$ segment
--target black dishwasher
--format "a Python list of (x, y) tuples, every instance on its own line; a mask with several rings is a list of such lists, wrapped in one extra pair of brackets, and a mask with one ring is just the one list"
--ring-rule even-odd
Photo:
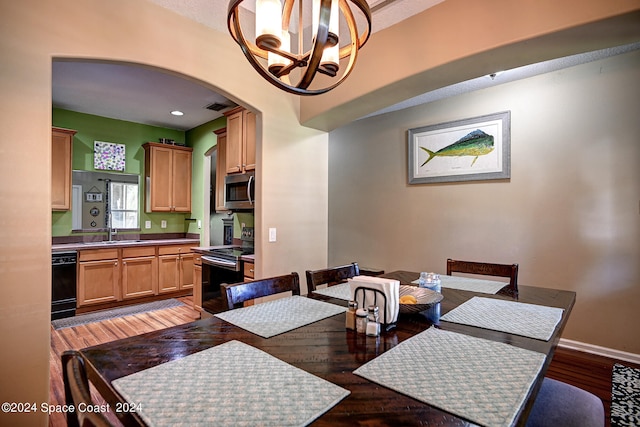
[(51, 320), (75, 316), (76, 310), (76, 275), (77, 251), (66, 251), (64, 252), (56, 252), (52, 253), (52, 297)]

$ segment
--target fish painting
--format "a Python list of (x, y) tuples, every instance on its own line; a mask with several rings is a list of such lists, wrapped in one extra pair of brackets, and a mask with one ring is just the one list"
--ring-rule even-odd
[(429, 157), (421, 166), (423, 166), (437, 156), (450, 156), (454, 157), (469, 156), (475, 156), (471, 166), (475, 163), (479, 156), (488, 154), (494, 150), (494, 137), (478, 129), (471, 132), (457, 141), (435, 152), (421, 146), (421, 149), (428, 153)]

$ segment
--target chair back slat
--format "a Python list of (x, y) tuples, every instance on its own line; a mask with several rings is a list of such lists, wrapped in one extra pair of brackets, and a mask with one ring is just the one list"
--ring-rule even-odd
[(325, 284), (328, 286), (333, 286), (337, 284), (345, 282), (348, 279), (360, 275), (358, 263), (355, 262), (345, 265), (325, 269), (313, 270), (306, 270), (306, 276), (308, 291), (309, 292), (316, 290), (319, 285)]
[(92, 400), (90, 392), (89, 384), (84, 365), (84, 360), (79, 352), (75, 350), (66, 350), (61, 356), (65, 396), (66, 404), (75, 408), (75, 411), (67, 413), (67, 425), (70, 427), (109, 427), (113, 426), (101, 412), (93, 411), (81, 411), (77, 410), (80, 404), (90, 408), (96, 406)]
[(232, 284), (221, 284), (222, 293), (228, 309), (232, 309), (242, 307), (246, 301), (252, 300), (258, 298), (289, 291), (294, 295), (300, 295), (300, 288), (299, 277), (296, 272), (292, 272), (291, 274), (263, 279), (256, 280)]
[(518, 264), (502, 264), (478, 262), (447, 259), (447, 275), (451, 275), (455, 272), (461, 273), (500, 277), (506, 277), (510, 279), (509, 283), (502, 289), (498, 292), (518, 297)]

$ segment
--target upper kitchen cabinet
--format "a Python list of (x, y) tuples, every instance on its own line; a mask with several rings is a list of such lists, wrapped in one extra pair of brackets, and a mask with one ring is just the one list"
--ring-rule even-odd
[(224, 114), (227, 118), (226, 155), (226, 171), (228, 174), (237, 173), (243, 173), (251, 170), (255, 170), (256, 158), (256, 118), (254, 113), (241, 107), (237, 107)]
[(52, 210), (70, 210), (71, 205), (72, 167), (72, 149), (73, 137), (78, 131), (54, 127), (52, 130), (52, 148), (51, 152), (52, 168), (52, 185), (51, 190)]
[(145, 204), (147, 212), (191, 212), (192, 152), (193, 148), (155, 143), (145, 143), (143, 147), (145, 151)]
[(220, 212), (227, 211), (225, 204), (225, 177), (227, 168), (226, 162), (227, 133), (226, 128), (222, 128), (213, 132), (217, 135), (217, 144), (216, 169), (214, 201), (215, 205), (215, 211)]

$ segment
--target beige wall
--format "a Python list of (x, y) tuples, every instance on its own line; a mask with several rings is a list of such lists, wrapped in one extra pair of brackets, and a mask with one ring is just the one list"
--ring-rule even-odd
[[(308, 264), (327, 264), (327, 134), (300, 126), (298, 120), (298, 99), (266, 83), (254, 71), (228, 35), (213, 31), (148, 2), (127, 0), (44, 1), (2, 2), (0, 9), (0, 84), (3, 137), (0, 146), (0, 277), (2, 292), (0, 303), (0, 341), (3, 347), (0, 360), (0, 402), (48, 402), (51, 231), (50, 190), (51, 57), (87, 58), (133, 62), (162, 68), (188, 76), (218, 89), (237, 101), (262, 113), (261, 141), (258, 145), (259, 208), (256, 213), (257, 275), (267, 276), (297, 271), (302, 274)], [(0, 425), (46, 425), (46, 415), (39, 413), (20, 415), (0, 413)], [(270, 244), (262, 243), (265, 227), (277, 227), (279, 241)]]
[[(329, 154), (329, 264), (334, 265), (355, 261), (363, 265), (391, 270), (432, 271), (446, 273), (446, 258), (520, 264), (519, 284), (577, 291), (577, 302), (562, 337), (568, 339), (640, 355), (640, 204), (640, 154), (638, 113), (640, 109), (640, 50), (619, 56), (355, 122), (330, 133)], [(511, 180), (505, 181), (416, 185), (407, 185), (407, 129), (482, 115), (511, 110)]]
[(329, 93), (317, 97), (301, 99), (301, 123), (319, 129), (332, 130), (384, 107), (438, 88), (501, 70), (505, 70), (554, 58), (626, 44), (640, 40), (640, 6), (636, 0), (605, 1), (601, 0), (447, 0), (397, 25), (374, 34), (362, 50), (351, 76), (340, 86)]

